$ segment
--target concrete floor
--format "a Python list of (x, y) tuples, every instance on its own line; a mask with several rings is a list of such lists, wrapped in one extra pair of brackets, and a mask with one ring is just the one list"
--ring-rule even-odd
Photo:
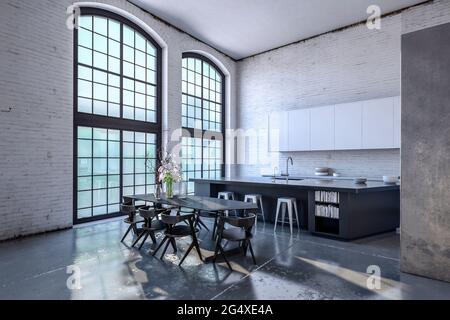
[[(150, 240), (141, 250), (129, 248), (131, 236), (123, 244), (119, 241), (127, 226), (119, 218), (80, 226), (72, 229), (0, 243), (0, 299), (450, 299), (450, 284), (405, 274), (399, 271), (399, 237), (395, 234), (387, 234), (352, 242), (341, 242), (312, 236), (303, 232), (290, 236), (287, 229), (277, 228), (277, 234), (273, 234), (273, 225), (260, 223), (253, 242), (258, 265), (253, 266), (250, 257), (236, 256), (231, 259), (235, 272), (230, 272), (224, 264), (203, 264), (193, 250), (180, 269), (176, 264), (189, 243), (186, 239), (179, 242), (182, 248), (176, 257), (169, 249), (164, 262), (148, 254), (152, 247)], [(367, 268), (374, 265), (381, 269), (381, 289), (367, 289)], [(79, 268), (81, 289), (68, 289), (68, 265)], [(210, 232), (201, 231), (199, 237), (205, 248), (210, 241)], [(209, 250), (203, 250), (203, 254), (210, 255)]]

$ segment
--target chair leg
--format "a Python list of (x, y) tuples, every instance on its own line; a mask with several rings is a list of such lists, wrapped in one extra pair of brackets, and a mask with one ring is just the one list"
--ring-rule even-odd
[(200, 226), (204, 227), (207, 231), (209, 231), (209, 229), (201, 220), (199, 216), (197, 222)]
[(217, 255), (219, 251), (219, 244), (217, 241), (214, 254), (213, 259), (213, 263), (216, 263)]
[(247, 253), (248, 243), (247, 245), (247, 240), (244, 240), (242, 243), (242, 247), (244, 255), (245, 257)]
[(156, 244), (157, 243), (155, 235), (153, 230), (149, 230), (149, 233), (151, 238), (153, 242), (153, 244)]
[(277, 225), (280, 209), (281, 203), (278, 200), (277, 204), (276, 215), (275, 220), (274, 231), (275, 233)]
[(297, 225), (298, 230), (300, 230), (300, 225), (298, 212), (297, 205), (296, 201), (294, 201), (294, 209), (296, 217)]
[(255, 265), (257, 264), (256, 261), (253, 250), (251, 243), (250, 239), (249, 241), (248, 239), (248, 243), (250, 251), (253, 261)]
[(218, 245), (219, 247), (219, 249), (223, 258), (231, 271), (233, 271), (233, 270), (230, 263), (229, 262), (226, 257), (224, 250), (220, 244)]
[(132, 228), (132, 225), (130, 225), (127, 230), (122, 239), (121, 240), (122, 243), (124, 240), (125, 239)]
[(168, 242), (167, 240), (167, 242), (160, 258), (161, 260), (163, 259), (166, 252), (170, 243), (172, 242), (170, 238)]
[(144, 231), (146, 230), (142, 231), (134, 241), (133, 240), (132, 247), (134, 247), (144, 235), (145, 233), (146, 235), (146, 231)]
[(149, 232), (147, 231), (145, 236), (142, 242), (139, 247), (139, 251), (140, 250), (146, 241), (149, 235)]
[(171, 238), (170, 240), (174, 253), (178, 252), (177, 251), (177, 248), (175, 238)]
[(168, 238), (166, 235), (164, 238), (153, 253), (152, 256), (155, 256), (156, 254), (162, 246), (168, 239)]
[(217, 230), (218, 214), (219, 213), (216, 213), (214, 223), (212, 235), (212, 240), (215, 240)]
[(184, 261), (185, 259), (193, 248), (194, 246), (194, 242), (192, 242), (189, 247), (188, 249), (181, 260), (179, 264), (180, 267), (181, 265)]

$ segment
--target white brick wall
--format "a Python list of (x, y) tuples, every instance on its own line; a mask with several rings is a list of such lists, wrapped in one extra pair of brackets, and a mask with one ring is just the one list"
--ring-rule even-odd
[[(238, 62), (239, 77), (238, 82), (238, 127), (245, 129), (259, 129), (267, 127), (267, 115), (269, 111), (290, 109), (400, 95), (400, 42), (401, 34), (450, 21), (450, 1), (442, 0), (409, 9), (399, 14), (382, 19), (382, 30), (369, 30), (364, 24), (328, 34), (249, 58)], [(285, 170), (285, 158), (290, 155), (294, 157), (294, 168), (289, 170), (294, 174), (311, 174), (316, 166), (327, 166), (335, 169), (344, 175), (376, 177), (385, 174), (400, 175), (400, 152), (396, 150), (365, 151), (307, 152), (282, 153), (275, 156), (274, 165)], [(256, 176), (265, 171), (270, 172), (271, 165), (241, 165), (237, 173), (246, 176)], [(251, 148), (249, 152), (258, 152), (259, 159), (263, 159), (267, 156), (265, 148)], [(263, 141), (259, 145), (267, 145)], [(247, 154), (246, 157), (255, 156)]]
[[(73, 32), (66, 28), (66, 8), (75, 1), (63, 0), (1, 0), (0, 5), (0, 187), (0, 240), (72, 226), (73, 138)], [(168, 65), (168, 133), (181, 126), (181, 53), (188, 50), (201, 50), (212, 54), (224, 64), (231, 76), (231, 112), (235, 115), (235, 62), (204, 44), (154, 18), (137, 7), (124, 0), (108, 0), (103, 2), (125, 10), (142, 20), (158, 33), (168, 45), (169, 54)]]

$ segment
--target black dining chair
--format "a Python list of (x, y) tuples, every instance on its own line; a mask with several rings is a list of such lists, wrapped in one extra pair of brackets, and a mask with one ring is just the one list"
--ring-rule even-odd
[(120, 212), (124, 214), (127, 214), (127, 217), (123, 220), (125, 224), (128, 224), (129, 226), (126, 232), (123, 237), (122, 236), (121, 242), (123, 242), (131, 230), (132, 230), (135, 235), (139, 235), (140, 233), (140, 229), (138, 228), (138, 224), (140, 224), (144, 223), (144, 220), (136, 217), (136, 207), (132, 204), (121, 204), (120, 207)]
[(167, 214), (168, 210), (170, 214), (170, 210), (164, 209), (157, 209), (150, 206), (145, 206), (138, 209), (140, 217), (144, 218), (144, 223), (142, 227), (141, 226), (141, 231), (135, 241), (133, 242), (132, 247), (134, 247), (139, 241), (139, 240), (143, 238), (142, 242), (139, 247), (140, 250), (149, 236), (150, 236), (154, 244), (156, 244), (155, 230), (156, 231), (164, 229), (164, 224), (158, 219), (161, 214)]
[[(164, 256), (170, 243), (172, 243), (175, 253), (177, 248), (176, 243), (176, 239), (189, 236), (193, 239), (188, 249), (181, 260), (179, 266), (183, 263), (185, 259), (192, 249), (195, 247), (200, 258), (202, 261), (202, 256), (196, 234), (199, 230), (194, 227), (195, 221), (195, 214), (193, 213), (183, 214), (178, 211), (176, 215), (166, 214), (161, 214), (161, 221), (166, 225), (165, 236), (164, 238), (157, 248), (153, 253), (154, 257), (161, 247), (166, 243), (165, 247), (160, 258), (163, 259)], [(187, 221), (188, 225), (182, 224), (180, 223)]]
[[(225, 240), (233, 242), (239, 242), (243, 249), (244, 257), (247, 253), (247, 248), (249, 249), (254, 263), (256, 265), (256, 261), (253, 250), (251, 242), (253, 235), (251, 231), (255, 223), (256, 215), (253, 213), (248, 213), (243, 217), (231, 217), (221, 216), (219, 219), (217, 235), (217, 239), (215, 251), (213, 261), (215, 263), (218, 256), (219, 252), (227, 264), (231, 271), (233, 270), (229, 262), (226, 257), (224, 249), (222, 245), (222, 240)], [(229, 228), (224, 228), (227, 226)]]

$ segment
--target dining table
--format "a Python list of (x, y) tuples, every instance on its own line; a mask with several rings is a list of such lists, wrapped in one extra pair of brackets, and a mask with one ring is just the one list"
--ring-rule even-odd
[[(157, 206), (165, 205), (180, 210), (183, 208), (191, 209), (196, 216), (199, 223), (201, 223), (200, 218), (201, 212), (206, 212), (214, 216), (214, 224), (212, 232), (212, 243), (216, 239), (216, 235), (218, 220), (222, 216), (227, 212), (236, 211), (248, 211), (256, 214), (258, 208), (257, 204), (250, 202), (246, 202), (234, 200), (230, 200), (215, 198), (204, 196), (198, 196), (192, 195), (168, 197), (164, 194), (157, 198), (154, 194), (138, 194), (128, 196), (133, 202), (134, 205), (136, 201), (151, 203)], [(242, 251), (240, 247), (225, 251), (227, 255), (232, 255)], [(211, 262), (215, 256), (209, 256), (204, 259), (205, 262)], [(212, 247), (203, 248), (214, 252), (215, 246), (214, 242)]]

